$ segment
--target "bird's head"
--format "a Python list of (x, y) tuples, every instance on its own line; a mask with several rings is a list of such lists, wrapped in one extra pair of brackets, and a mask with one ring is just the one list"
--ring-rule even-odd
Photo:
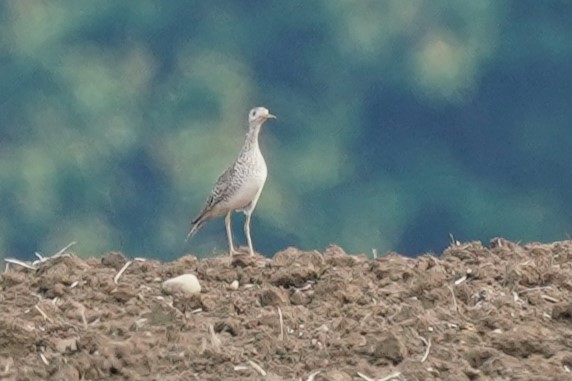
[(268, 109), (264, 107), (258, 107), (251, 109), (249, 113), (249, 123), (252, 124), (261, 124), (268, 119), (276, 119), (276, 116), (270, 114)]

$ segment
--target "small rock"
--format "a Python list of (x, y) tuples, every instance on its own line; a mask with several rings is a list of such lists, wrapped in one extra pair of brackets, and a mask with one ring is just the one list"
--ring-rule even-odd
[(259, 299), (261, 306), (274, 306), (283, 305), (287, 304), (288, 300), (286, 293), (282, 289), (275, 287), (270, 287), (270, 288), (262, 291), (259, 295)]
[(192, 274), (184, 274), (167, 280), (162, 283), (162, 288), (165, 293), (170, 294), (174, 293), (178, 291), (188, 295), (196, 294), (201, 292), (201, 287), (199, 282), (196, 276)]
[(78, 350), (77, 345), (78, 338), (73, 337), (75, 338), (60, 339), (54, 340), (54, 345), (56, 350), (60, 353), (74, 352)]
[(307, 295), (304, 293), (300, 291), (295, 291), (290, 297), (290, 302), (294, 305), (306, 305), (310, 303), (311, 302), (311, 298)]
[(239, 282), (238, 280), (234, 280), (229, 286), (230, 289), (233, 290), (238, 290), (239, 286)]

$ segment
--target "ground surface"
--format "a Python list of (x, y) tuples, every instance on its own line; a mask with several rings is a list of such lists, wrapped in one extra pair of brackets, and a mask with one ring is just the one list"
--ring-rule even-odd
[[(411, 259), (393, 254), (374, 260), (361, 256), (350, 256), (334, 245), (322, 253), (288, 249), (269, 259), (240, 257), (231, 263), (227, 257), (199, 260), (189, 255), (169, 263), (135, 261), (114, 281), (127, 259), (114, 252), (98, 259), (83, 260), (72, 254), (38, 263), (36, 271), (11, 264), (8, 271), (0, 275), (0, 380), (315, 380), (347, 381), (352, 380), (572, 380), (572, 242), (521, 246), (498, 238), (485, 247), (479, 243), (453, 245), (438, 257), (427, 256)], [(195, 296), (167, 295), (160, 289), (163, 280), (185, 273), (197, 274), (203, 291)]]

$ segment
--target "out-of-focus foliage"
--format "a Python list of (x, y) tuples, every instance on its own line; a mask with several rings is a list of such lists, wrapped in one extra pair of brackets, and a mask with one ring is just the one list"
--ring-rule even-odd
[[(254, 247), (267, 254), (289, 245), (318, 249), (334, 241), (351, 251), (396, 250), (410, 254), (442, 249), (452, 233), (457, 240), (487, 239), (498, 235), (517, 240), (549, 240), (565, 238), (572, 228), (572, 173), (570, 165), (572, 73), (572, 3), (566, 1), (498, 0), (465, 1), (375, 0), (130, 2), (65, 0), (48, 2), (11, 0), (0, 2), (0, 256), (28, 256), (39, 250), (49, 253), (75, 239), (79, 252), (94, 256), (108, 250), (122, 250), (128, 254), (170, 258), (189, 252), (205, 255), (227, 248), (222, 219), (207, 225), (189, 244), (184, 241), (191, 218), (199, 211), (218, 175), (234, 158), (242, 143), (249, 108), (264, 104), (279, 117), (265, 126), (261, 138), (270, 174), (253, 221)], [(236, 238), (243, 243), (242, 216), (234, 218)]]

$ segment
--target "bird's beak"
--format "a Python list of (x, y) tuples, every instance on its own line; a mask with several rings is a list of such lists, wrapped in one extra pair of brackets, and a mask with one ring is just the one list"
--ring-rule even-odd
[(271, 114), (267, 114), (269, 115), (266, 115), (266, 119), (277, 119), (275, 115)]

